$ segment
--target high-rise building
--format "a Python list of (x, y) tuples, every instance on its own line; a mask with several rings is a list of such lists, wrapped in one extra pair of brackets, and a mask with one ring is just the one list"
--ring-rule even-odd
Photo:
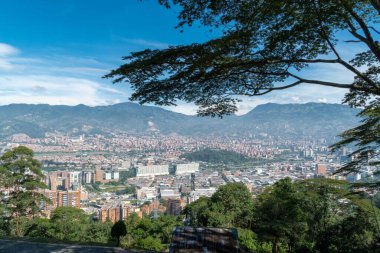
[(46, 211), (50, 211), (54, 210), (57, 206), (58, 202), (57, 198), (58, 198), (56, 190), (44, 190), (43, 195), (50, 200), (50, 203), (43, 201), (41, 207), (42, 210)]
[(67, 171), (54, 171), (49, 173), (49, 186), (51, 190), (65, 190), (69, 189), (70, 183), (69, 184), (70, 180), (69, 172)]
[(93, 183), (93, 179), (94, 175), (92, 171), (83, 171), (82, 174), (82, 183), (85, 184), (89, 184)]
[(70, 171), (68, 174), (69, 180), (68, 185), (69, 183), (69, 189), (73, 190), (77, 190), (80, 189), (81, 185), (81, 176), (82, 172), (80, 171)]
[(186, 205), (186, 201), (183, 199), (168, 199), (167, 202), (167, 210), (166, 210), (169, 215), (174, 215), (176, 216), (181, 214), (183, 209)]
[(66, 206), (67, 207), (73, 207), (80, 208), (80, 195), (81, 197), (80, 191), (58, 191), (58, 207)]
[(76, 190), (80, 189), (81, 185), (81, 176), (82, 172), (78, 171), (53, 171), (48, 174), (49, 182), (48, 182), (50, 190)]
[(199, 163), (189, 163), (185, 164), (177, 164), (175, 167), (175, 174), (189, 174), (200, 171), (199, 170)]
[(95, 177), (94, 181), (97, 182), (103, 182), (104, 178), (104, 172), (105, 171), (101, 170), (101, 168), (97, 168), (95, 171)]
[(136, 176), (139, 177), (149, 176), (162, 175), (168, 175), (169, 173), (169, 165), (149, 165), (147, 166), (138, 166)]
[(318, 176), (327, 176), (327, 166), (324, 164), (316, 164), (315, 174)]
[(112, 221), (110, 222), (114, 223), (118, 221), (126, 219), (134, 210), (132, 210), (132, 207), (126, 204), (124, 205), (120, 203), (115, 205), (109, 206), (103, 206), (98, 212), (98, 217), (101, 222)]
[(108, 209), (108, 218), (110, 221), (114, 223), (122, 219), (122, 207), (120, 206), (119, 206), (112, 208)]
[(81, 191), (66, 191), (48, 190), (44, 190), (39, 192), (51, 201), (49, 202), (51, 203), (43, 201), (42, 200), (40, 208), (44, 211), (47, 216), (50, 216), (50, 212), (57, 208), (58, 207), (73, 207), (80, 208), (81, 195)]
[(104, 183), (109, 182), (115, 182), (119, 181), (119, 171), (113, 170), (111, 170), (105, 171), (99, 168), (98, 167), (95, 171), (95, 180), (93, 181), (98, 182)]
[(54, 175), (50, 175), (48, 176), (49, 180), (48, 185), (51, 190), (56, 190), (58, 186), (57, 177)]

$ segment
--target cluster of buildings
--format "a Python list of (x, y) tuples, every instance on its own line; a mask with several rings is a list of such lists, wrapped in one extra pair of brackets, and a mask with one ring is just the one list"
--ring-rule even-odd
[[(162, 165), (155, 165), (149, 164), (151, 165), (138, 165), (136, 169), (136, 176), (139, 177), (155, 176), (164, 175), (169, 175), (170, 173), (170, 165), (166, 164)], [(173, 170), (174, 174), (185, 174), (194, 173), (199, 171), (199, 163), (186, 163), (184, 164), (174, 164), (173, 166)]]
[(295, 180), (300, 179), (318, 177), (330, 177), (336, 167), (322, 163), (293, 161), (274, 163), (237, 170), (213, 171), (199, 170), (199, 164), (195, 163), (168, 165), (139, 165), (136, 169), (136, 176), (126, 179), (126, 184), (136, 186), (136, 193), (128, 196), (117, 196), (112, 193), (106, 192), (89, 193), (84, 189), (88, 183), (101, 182), (99, 183), (118, 182), (120, 172), (98, 168), (93, 171), (56, 171), (48, 173), (47, 180), (50, 189), (44, 191), (45, 196), (51, 199), (51, 204), (44, 205), (44, 210), (50, 211), (59, 206), (68, 206), (81, 207), (81, 200), (93, 203), (94, 210), (98, 213), (98, 218), (103, 222), (108, 220), (114, 222), (127, 217), (132, 213), (137, 213), (140, 217), (144, 214), (151, 215), (155, 213), (167, 213), (173, 215), (179, 215), (186, 205), (198, 199), (203, 196), (210, 197), (217, 191), (218, 187), (229, 182), (243, 182), (253, 195), (260, 192), (266, 186), (274, 183), (282, 178), (289, 177)]
[(50, 217), (51, 212), (58, 207), (73, 207), (80, 208), (81, 206), (82, 192), (78, 190), (76, 191), (66, 190), (68, 191), (58, 190), (44, 190), (40, 192), (50, 201), (50, 203), (45, 201), (44, 200), (41, 204), (41, 208), (46, 216), (46, 217)]
[[(125, 219), (134, 212), (139, 216), (145, 215), (152, 215), (160, 213), (166, 213), (170, 215), (177, 215), (181, 214), (185, 206), (191, 202), (190, 198), (182, 196), (184, 192), (191, 192), (191, 175), (199, 171), (199, 163), (190, 163), (188, 164), (160, 165), (149, 164), (147, 165), (138, 165), (136, 169), (136, 177), (129, 178), (127, 181), (128, 185), (134, 185), (137, 187), (135, 195), (127, 200), (122, 197), (115, 196), (103, 197), (102, 204), (99, 205), (98, 216), (99, 220), (103, 222), (108, 221), (115, 222), (121, 219)], [(135, 205), (130, 204), (135, 200), (141, 204)]]
[(192, 136), (168, 135), (156, 134), (137, 134), (115, 133), (106, 136), (97, 134), (95, 135), (85, 135), (71, 136), (55, 133), (51, 133), (42, 138), (32, 138), (24, 134), (19, 134), (11, 136), (7, 142), (11, 146), (22, 144), (32, 149), (39, 154), (40, 159), (50, 166), (67, 166), (67, 169), (78, 168), (84, 169), (89, 166), (106, 164), (115, 165), (120, 164), (121, 160), (125, 159), (129, 152), (142, 153), (152, 156), (159, 156), (169, 160), (177, 158), (182, 154), (204, 148), (221, 149), (232, 151), (254, 158), (271, 159), (279, 156), (288, 150), (300, 153), (305, 152), (302, 156), (311, 158), (316, 154), (318, 150), (328, 149), (328, 145), (325, 140), (302, 139), (298, 140), (290, 140), (278, 138), (275, 139), (270, 136), (263, 138), (254, 135), (250, 136), (204, 136), (200, 137)]
[[(173, 135), (167, 136), (158, 134), (146, 135), (129, 135), (121, 133), (110, 137), (100, 135), (71, 137), (58, 134), (50, 134), (43, 138), (31, 138), (23, 134), (12, 136), (4, 148), (9, 149), (18, 145), (25, 145), (39, 152), (37, 157), (43, 164), (46, 174), (46, 183), (50, 188), (41, 191), (51, 202), (41, 203), (41, 207), (48, 217), (52, 210), (61, 206), (70, 206), (84, 209), (89, 214), (96, 213), (100, 221), (104, 222), (108, 220), (114, 222), (126, 218), (134, 212), (139, 216), (163, 213), (174, 215), (180, 214), (185, 206), (203, 196), (210, 197), (220, 186), (230, 182), (243, 182), (254, 195), (260, 192), (265, 186), (270, 185), (283, 178), (289, 177), (295, 180), (308, 178), (323, 177), (356, 181), (373, 174), (373, 168), (367, 166), (362, 172), (345, 177), (331, 175), (348, 159), (349, 149), (343, 149), (335, 154), (330, 154), (326, 140), (313, 140), (305, 139), (295, 140), (233, 136), (225, 137), (221, 136), (195, 137)], [(200, 150), (204, 147), (234, 151), (264, 162), (259, 164), (255, 162), (237, 165), (188, 163), (180, 157), (182, 154), (196, 150)], [(122, 186), (131, 185), (136, 187), (136, 193), (118, 195), (114, 192), (107, 192), (107, 187), (94, 192), (91, 185), (112, 185)]]
[(100, 183), (117, 182), (119, 181), (119, 171), (115, 170), (105, 170), (99, 167), (94, 170), (74, 171), (65, 170), (63, 171), (52, 171), (47, 173), (45, 182), (51, 190), (79, 190), (83, 185), (88, 184), (92, 184), (98, 182)]
[(48, 187), (48, 189), (42, 190), (40, 191), (50, 202), (44, 201), (41, 204), (41, 208), (46, 216), (49, 217), (51, 212), (58, 207), (72, 207), (81, 208), (81, 200), (86, 199), (88, 194), (82, 187), (82, 172), (78, 171), (54, 171), (47, 173), (45, 179), (45, 183)]
[(187, 204), (184, 199), (169, 199), (165, 204), (161, 204), (159, 200), (153, 200), (144, 204), (140, 206), (135, 206), (130, 203), (130, 201), (118, 202), (111, 205), (107, 205), (101, 206), (98, 210), (98, 218), (102, 223), (109, 221), (114, 223), (120, 220), (124, 220), (128, 218), (131, 214), (135, 213), (140, 218), (144, 215), (156, 215), (164, 213), (176, 216), (181, 214), (184, 208)]
[[(102, 170), (99, 166), (95, 171), (95, 172), (92, 176), (88, 176), (88, 178), (92, 178), (93, 179), (89, 181), (91, 182), (86, 181), (86, 183), (92, 183), (101, 182), (99, 183), (118, 182), (119, 180), (119, 171), (115, 170)], [(91, 174), (92, 173), (91, 171), (87, 171), (87, 174)]]
[(41, 208), (46, 216), (49, 217), (51, 212), (58, 207), (71, 207), (82, 208), (81, 201), (88, 201), (88, 192), (85, 187), (86, 184), (90, 184), (98, 182), (102, 183), (113, 182), (119, 182), (119, 171), (106, 171), (98, 168), (93, 171), (70, 171), (66, 170), (60, 171), (52, 171), (45, 174), (45, 183), (49, 189), (39, 190), (50, 202), (44, 201), (41, 204)]

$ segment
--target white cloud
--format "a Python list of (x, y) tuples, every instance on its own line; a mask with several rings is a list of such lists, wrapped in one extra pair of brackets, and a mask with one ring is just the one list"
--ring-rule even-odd
[(111, 86), (110, 82), (100, 79), (107, 72), (106, 66), (95, 59), (91, 57), (77, 57), (61, 55), (50, 56), (46, 58), (27, 58), (18, 56), (20, 50), (8, 44), (0, 43), (0, 104), (21, 103), (45, 103), (57, 105), (62, 104), (70, 105), (83, 104), (92, 106), (110, 104), (126, 100), (127, 96), (126, 92)]
[(307, 84), (303, 84), (303, 85), (285, 90), (276, 92), (272, 92), (262, 96), (252, 97), (238, 97), (243, 101), (238, 104), (238, 110), (237, 115), (241, 115), (247, 113), (251, 110), (258, 105), (268, 103), (277, 103), (281, 104), (294, 103), (306, 103), (310, 102), (331, 103), (341, 103), (342, 100), (347, 90), (317, 85)]
[(300, 100), (301, 99), (297, 96), (293, 96), (292, 98), (291, 96), (291, 100), (293, 100), (295, 102), (299, 102)]
[(178, 106), (163, 106), (163, 108), (169, 110), (180, 113), (188, 115), (196, 115), (197, 111), (197, 107), (194, 104), (190, 103), (180, 102), (176, 105)]
[(16, 48), (8, 44), (2, 43), (0, 43), (0, 57), (8, 56), (13, 55), (15, 55), (19, 53), (19, 50)]
[[(0, 43), (0, 104), (19, 103), (34, 103), (63, 104), (69, 105), (84, 104), (93, 106), (111, 104), (127, 101), (129, 90), (126, 85), (112, 86), (109, 80), (103, 80), (100, 78), (112, 68), (93, 57), (80, 57), (64, 55), (50, 55), (45, 58), (29, 58), (20, 56), (20, 50), (8, 44)], [(296, 103), (319, 102), (340, 103), (347, 90), (308, 84), (304, 84), (293, 88), (257, 97), (239, 97), (243, 100), (238, 105), (238, 115), (245, 114), (261, 103)], [(303, 71), (299, 74), (306, 78), (348, 83), (352, 81), (352, 75), (340, 67), (333, 64), (325, 64)], [(191, 103), (180, 102), (177, 106), (163, 108), (190, 115), (196, 114), (197, 107)], [(166, 43), (141, 39), (124, 39), (128, 42), (145, 47), (160, 48), (169, 47)]]
[(19, 53), (19, 50), (16, 48), (8, 44), (2, 43), (0, 43), (0, 71), (10, 71), (16, 68), (16, 66), (12, 61), (12, 57), (13, 57)]
[(306, 69), (303, 72), (303, 73), (299, 75), (302, 76), (306, 78), (307, 79), (311, 79), (325, 81), (330, 81), (334, 82), (347, 84), (348, 83), (352, 83), (354, 76), (354, 74), (341, 65), (337, 64), (324, 64), (318, 63), (320, 64), (314, 64), (312, 68)]
[(4, 59), (0, 58), (0, 71), (10, 71), (14, 69), (15, 69), (15, 65), (10, 61), (8, 59)]
[(111, 88), (106, 88), (105, 84), (101, 84), (97, 82), (85, 79), (68, 77), (58, 77), (46, 75), (26, 75), (22, 76), (0, 76), (0, 104), (21, 103), (45, 103), (55, 105), (71, 105), (84, 104), (92, 106), (99, 105), (104, 105), (120, 100), (110, 100), (110, 96), (117, 94), (124, 94), (121, 92)]
[(321, 103), (327, 103), (328, 101), (328, 99), (326, 98), (319, 98), (317, 101)]

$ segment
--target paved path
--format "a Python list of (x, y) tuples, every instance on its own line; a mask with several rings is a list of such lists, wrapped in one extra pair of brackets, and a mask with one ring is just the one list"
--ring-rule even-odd
[(77, 245), (60, 244), (32, 242), (20, 240), (16, 240), (0, 239), (0, 253), (130, 253), (133, 251), (129, 251), (118, 248), (106, 247), (97, 246)]

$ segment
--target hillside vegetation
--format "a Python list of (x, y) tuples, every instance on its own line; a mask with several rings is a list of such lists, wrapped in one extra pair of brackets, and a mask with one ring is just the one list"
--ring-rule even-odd
[(163, 134), (170, 134), (174, 133), (182, 135), (195, 136), (225, 135), (244, 136), (259, 138), (270, 135), (285, 138), (301, 138), (305, 137), (318, 138), (333, 138), (347, 128), (355, 126), (359, 120), (356, 116), (357, 110), (344, 105), (315, 103), (301, 104), (266, 104), (258, 106), (245, 115), (239, 116), (234, 115), (225, 117), (221, 119), (217, 118), (201, 117), (186, 115), (151, 106), (143, 106), (133, 103), (123, 103), (107, 106), (99, 106), (91, 107), (83, 105), (73, 106), (54, 106), (42, 104), (37, 105), (19, 104), (0, 106), (0, 138), (5, 138), (13, 134), (23, 133), (33, 137), (41, 137), (50, 132), (59, 132), (65, 134), (101, 134), (106, 135), (119, 132), (130, 133), (148, 133), (159, 132)]
[(236, 152), (218, 149), (213, 149), (207, 148), (202, 150), (201, 150), (190, 153), (183, 154), (181, 157), (193, 162), (201, 162), (214, 163), (235, 164), (242, 163), (251, 161), (252, 159)]

